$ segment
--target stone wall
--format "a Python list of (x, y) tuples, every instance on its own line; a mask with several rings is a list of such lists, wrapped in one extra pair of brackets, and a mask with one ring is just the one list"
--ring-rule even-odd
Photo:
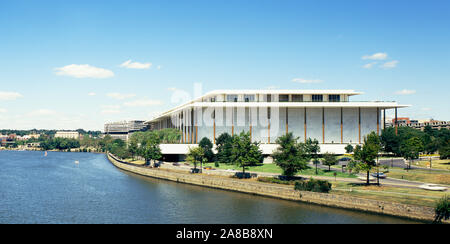
[(165, 170), (148, 168), (136, 166), (122, 162), (111, 155), (107, 156), (112, 164), (121, 169), (145, 176), (178, 182), (240, 192), (271, 197), (288, 200), (292, 200), (337, 207), (390, 215), (420, 220), (431, 221), (434, 219), (434, 209), (429, 207), (409, 205), (405, 204), (366, 199), (349, 196), (331, 194), (300, 191), (294, 190), (292, 186), (277, 185), (260, 182), (253, 182), (224, 177), (195, 174)]

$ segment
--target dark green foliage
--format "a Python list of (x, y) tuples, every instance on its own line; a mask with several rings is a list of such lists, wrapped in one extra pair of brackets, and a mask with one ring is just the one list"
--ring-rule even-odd
[(303, 191), (309, 191), (316, 192), (327, 193), (331, 190), (332, 186), (332, 184), (327, 181), (323, 180), (316, 180), (312, 178), (308, 181), (304, 181), (296, 182), (295, 185), (294, 189), (296, 190)]
[(254, 166), (263, 163), (263, 156), (261, 151), (259, 148), (259, 143), (251, 142), (250, 133), (241, 132), (239, 136), (236, 135), (232, 137), (232, 145), (231, 156), (230, 160), (237, 166), (242, 168), (244, 173), (247, 166)]
[(209, 162), (215, 161), (214, 160), (214, 154), (212, 150), (213, 146), (213, 144), (209, 138), (205, 137), (201, 139), (199, 143), (199, 147), (203, 148), (206, 160)]
[(307, 164), (310, 159), (309, 155), (305, 151), (305, 145), (298, 143), (298, 138), (294, 138), (292, 133), (287, 134), (282, 136), (277, 139), (276, 142), (279, 146), (272, 156), (276, 165), (278, 165), (283, 171), (283, 176), (293, 176), (299, 171), (309, 168)]
[(381, 144), (380, 137), (374, 132), (372, 132), (364, 138), (364, 143), (362, 147), (358, 145), (354, 151), (354, 158), (357, 162), (348, 166), (350, 170), (354, 170), (357, 172), (361, 171), (365, 171), (367, 176), (367, 180), (366, 184), (370, 184), (369, 177), (369, 173), (372, 168), (376, 165), (375, 159), (376, 159), (381, 148)]
[(331, 166), (334, 165), (336, 165), (338, 162), (338, 158), (334, 155), (330, 153), (325, 153), (322, 155), (323, 159), (322, 164), (328, 166), (329, 166), (329, 171), (331, 170)]
[(346, 153), (352, 153), (354, 150), (353, 146), (350, 144), (349, 144), (345, 147)]
[(446, 141), (448, 142), (442, 144), (439, 148), (440, 159), (449, 159), (450, 157), (450, 140)]
[(437, 202), (435, 209), (435, 218), (434, 222), (437, 223), (441, 223), (443, 219), (444, 220), (448, 220), (450, 217), (450, 197), (446, 195)]
[(233, 163), (231, 159), (232, 153), (232, 145), (233, 138), (227, 133), (223, 133), (216, 139), (217, 151), (216, 159), (218, 163), (223, 164), (231, 164)]
[(78, 148), (80, 147), (80, 143), (78, 140), (66, 138), (54, 138), (50, 139), (47, 139), (43, 141), (40, 142), (40, 147), (44, 150), (55, 150), (53, 149), (61, 150), (65, 150), (73, 148)]

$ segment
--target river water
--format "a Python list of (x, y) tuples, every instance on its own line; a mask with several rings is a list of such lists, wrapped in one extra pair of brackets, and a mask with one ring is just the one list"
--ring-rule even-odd
[(413, 221), (391, 217), (288, 201), (195, 186), (149, 178), (122, 171), (114, 167), (103, 154), (55, 152), (48, 152), (48, 156), (44, 157), (44, 152), (21, 151), (0, 151), (0, 223), (164, 223), (195, 224), (216, 223), (220, 224), (283, 223), (414, 223)]

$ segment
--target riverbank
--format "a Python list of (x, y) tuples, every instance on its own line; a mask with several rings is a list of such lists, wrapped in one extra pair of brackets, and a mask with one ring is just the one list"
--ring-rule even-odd
[(294, 190), (292, 186), (277, 185), (249, 180), (242, 180), (225, 177), (200, 174), (192, 174), (170, 170), (155, 169), (134, 165), (120, 160), (109, 154), (107, 156), (110, 162), (115, 166), (123, 170), (145, 176), (177, 182), (213, 188), (233, 191), (276, 198), (280, 199), (318, 204), (328, 206), (369, 212), (419, 220), (428, 222), (434, 220), (434, 209), (430, 207), (412, 205), (368, 199), (342, 195), (310, 192), (302, 192)]

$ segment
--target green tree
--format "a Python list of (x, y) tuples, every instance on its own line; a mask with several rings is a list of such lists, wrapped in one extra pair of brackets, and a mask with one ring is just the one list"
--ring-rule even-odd
[(234, 164), (243, 169), (243, 173), (245, 174), (245, 169), (249, 166), (260, 164), (263, 162), (263, 156), (261, 151), (259, 148), (259, 143), (251, 142), (250, 135), (249, 133), (241, 132), (239, 136), (233, 136), (232, 155), (232, 160)]
[(158, 160), (162, 157), (161, 150), (159, 145), (160, 143), (160, 139), (156, 133), (147, 133), (145, 136), (141, 145), (140, 152), (141, 156), (145, 159), (147, 165), (149, 165), (151, 161)]
[(354, 150), (353, 146), (350, 144), (348, 144), (345, 148), (347, 154), (348, 152), (348, 154), (353, 152)]
[(197, 169), (197, 164), (200, 163), (201, 165), (206, 158), (205, 153), (203, 148), (198, 146), (199, 147), (190, 147), (188, 152), (186, 156), (186, 161), (190, 163), (194, 164), (194, 169)]
[(217, 147), (216, 148), (217, 152), (216, 156), (217, 160), (218, 163), (223, 164), (229, 164), (233, 163), (232, 160), (232, 146), (233, 138), (227, 133), (223, 133), (216, 139), (216, 143)]
[(280, 167), (283, 171), (282, 175), (290, 177), (294, 176), (297, 172), (308, 168), (308, 162), (310, 159), (304, 150), (304, 146), (300, 145), (298, 142), (298, 138), (294, 138), (293, 133), (289, 133), (277, 138), (276, 142), (279, 146), (272, 156), (276, 165)]
[(356, 147), (354, 152), (354, 156), (355, 160), (360, 161), (352, 168), (358, 171), (365, 171), (367, 174), (367, 180), (366, 184), (368, 185), (370, 184), (369, 175), (370, 171), (376, 164), (375, 159), (377, 158), (378, 154), (381, 149), (381, 141), (379, 136), (374, 132), (372, 132), (364, 138), (364, 143), (362, 147)]
[(200, 141), (199, 143), (199, 147), (203, 148), (205, 156), (208, 162), (210, 162), (214, 161), (214, 154), (212, 150), (213, 146), (213, 144), (210, 139), (206, 138), (208, 137), (203, 137)]
[(320, 152), (320, 148), (319, 143), (317, 139), (312, 140), (311, 138), (308, 138), (306, 142), (303, 146), (304, 147), (304, 151), (313, 159), (313, 163), (315, 164), (315, 169), (316, 176), (318, 173), (318, 163), (319, 165), (318, 155)]
[(411, 168), (411, 161), (419, 158), (420, 152), (422, 152), (424, 148), (423, 145), (422, 140), (418, 137), (413, 137), (403, 142), (401, 146), (401, 154), (405, 159), (409, 161), (408, 168)]
[(322, 155), (323, 159), (322, 164), (327, 166), (329, 167), (329, 171), (331, 171), (331, 167), (332, 165), (336, 165), (338, 162), (338, 158), (333, 154), (327, 152)]
[(435, 218), (434, 222), (437, 223), (441, 223), (443, 219), (447, 221), (450, 217), (450, 197), (447, 195), (446, 195), (440, 199), (437, 203), (435, 209)]

